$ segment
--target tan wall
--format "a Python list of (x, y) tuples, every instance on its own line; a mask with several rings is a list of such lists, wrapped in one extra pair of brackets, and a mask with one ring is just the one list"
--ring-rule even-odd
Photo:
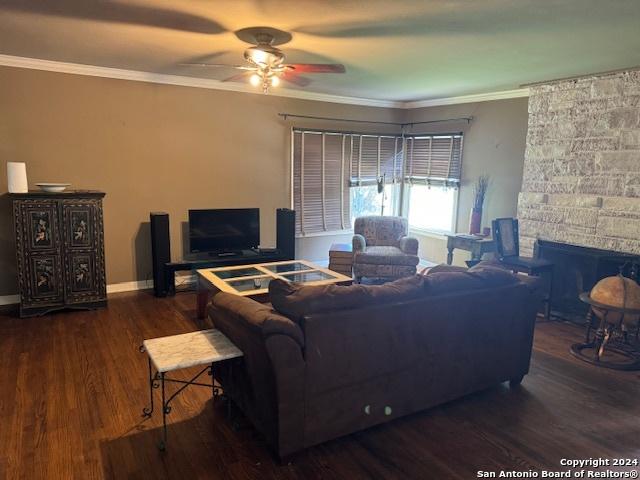
[[(463, 162), (462, 170), (463, 174), (458, 203), (457, 232), (468, 233), (470, 211), (473, 203), (472, 185), (479, 175), (488, 174), (491, 178), (491, 185), (485, 201), (483, 216), (483, 226), (489, 226), (494, 218), (516, 216), (518, 194), (521, 187), (528, 114), (527, 109), (528, 98), (513, 99), (417, 109), (408, 111), (407, 122), (449, 119), (472, 116), (473, 120), (470, 124), (460, 123), (440, 124), (436, 127), (432, 125), (414, 125), (412, 132), (453, 131), (464, 131)], [(439, 263), (446, 261), (446, 243), (445, 238), (419, 235), (421, 257)], [(470, 256), (464, 252), (458, 251), (454, 256), (454, 263), (462, 264)]]
[[(189, 208), (260, 207), (263, 245), (275, 244), (275, 209), (290, 204), (289, 161), (289, 130), (293, 123), (276, 117), (278, 112), (399, 122), (404, 112), (390, 109), (362, 107), (220, 91), (80, 76), (3, 67), (0, 71), (0, 222), (0, 295), (16, 293), (15, 253), (9, 201), (6, 194), (6, 161), (26, 161), (30, 186), (43, 181), (71, 182), (74, 188), (105, 190), (105, 221), (107, 280), (109, 284), (149, 278), (151, 274), (148, 219), (150, 211), (166, 211), (170, 213), (172, 252), (174, 259), (182, 257), (183, 233), (181, 222), (186, 222)], [(353, 124), (332, 124), (332, 128), (353, 129)], [(327, 127), (326, 125), (295, 122), (299, 126)]]
[[(494, 178), (485, 209), (484, 225), (494, 217), (515, 215), (521, 179), (527, 120), (527, 99), (519, 99), (419, 109), (408, 111), (356, 106), (118, 80), (0, 67), (0, 161), (26, 161), (30, 186), (43, 181), (67, 181), (75, 188), (105, 190), (105, 229), (108, 284), (151, 278), (148, 217), (150, 211), (168, 211), (171, 217), (172, 258), (181, 259), (185, 247), (184, 226), (189, 208), (261, 207), (262, 244), (275, 244), (275, 208), (289, 205), (289, 129), (293, 126), (386, 132), (394, 130), (373, 125), (282, 120), (277, 112), (395, 122), (428, 120), (473, 115), (475, 119), (465, 134), (463, 176), (459, 206), (458, 231), (466, 230), (471, 202), (471, 182), (483, 172)], [(15, 254), (10, 206), (6, 193), (6, 171), (3, 165), (0, 171), (0, 295), (16, 293)], [(297, 240), (298, 255), (316, 260), (326, 259), (331, 241), (349, 241), (349, 234), (335, 237), (316, 237)], [(421, 256), (433, 261), (445, 261), (444, 239), (421, 236)], [(435, 130), (415, 126), (415, 133)], [(459, 128), (463, 125), (446, 125), (440, 129)], [(458, 254), (457, 263), (468, 257)]]

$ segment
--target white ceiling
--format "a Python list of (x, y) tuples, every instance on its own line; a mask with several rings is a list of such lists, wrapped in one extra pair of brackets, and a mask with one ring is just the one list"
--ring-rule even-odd
[(282, 47), (290, 63), (344, 63), (347, 74), (307, 75), (313, 81), (305, 90), (336, 95), (398, 101), (422, 100), (514, 89), (526, 83), (640, 65), (640, 0), (370, 0), (366, 1), (184, 0), (0, 0), (0, 54), (219, 80), (234, 74), (233, 70), (179, 66), (184, 62), (242, 63), (242, 51), (248, 46), (232, 33), (244, 27), (266, 25), (291, 32), (293, 40)]

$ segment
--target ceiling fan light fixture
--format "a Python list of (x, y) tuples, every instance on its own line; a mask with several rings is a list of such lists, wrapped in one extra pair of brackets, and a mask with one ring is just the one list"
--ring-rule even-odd
[(250, 84), (257, 87), (258, 86), (262, 83), (262, 78), (257, 74), (255, 73), (251, 75), (249, 79)]
[(279, 49), (266, 45), (259, 45), (246, 49), (244, 55), (245, 59), (257, 65), (264, 66), (275, 66), (281, 64), (284, 59), (284, 54)]
[(206, 67), (227, 67), (242, 70), (243, 74), (235, 75), (223, 81), (246, 81), (248, 75), (249, 84), (257, 88), (261, 88), (264, 94), (268, 93), (271, 87), (276, 87), (284, 81), (303, 87), (309, 84), (309, 80), (298, 75), (302, 74), (335, 73), (345, 73), (345, 67), (340, 64), (285, 64), (285, 53), (275, 46), (290, 42), (292, 34), (268, 27), (249, 27), (237, 31), (236, 36), (241, 40), (254, 45), (244, 50), (244, 57), (248, 64), (242, 65), (212, 64), (205, 63), (191, 64)]

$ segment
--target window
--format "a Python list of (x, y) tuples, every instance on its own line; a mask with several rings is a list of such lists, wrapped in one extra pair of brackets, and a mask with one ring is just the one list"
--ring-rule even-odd
[(296, 212), (296, 234), (303, 235), (312, 233), (338, 231), (350, 227), (349, 195), (347, 162), (350, 155), (350, 146), (344, 134), (294, 130), (293, 136), (293, 179), (293, 207)]
[(405, 174), (405, 182), (408, 200), (407, 205), (409, 223), (410, 227), (442, 233), (455, 231), (455, 225), (457, 209), (457, 197), (461, 174), (462, 144), (462, 134), (456, 135), (442, 135), (416, 136), (407, 138), (407, 156)]
[[(378, 193), (378, 185), (356, 186), (350, 188), (350, 212), (352, 221), (352, 225), (356, 217), (376, 215), (395, 215), (397, 211), (396, 207), (399, 195), (399, 185), (389, 184), (385, 185), (384, 195)], [(383, 198), (384, 197), (384, 208), (382, 210)]]
[(296, 212), (296, 234), (303, 235), (324, 232), (333, 232), (352, 228), (352, 218), (364, 215), (380, 215), (383, 195), (377, 193), (378, 181), (385, 184), (385, 216), (398, 213), (398, 200), (403, 168), (402, 138), (397, 136), (323, 132), (294, 129), (293, 134), (292, 157), (292, 171), (293, 207)]
[[(361, 134), (294, 129), (292, 141), (292, 203), (296, 213), (296, 234), (302, 235), (351, 229), (354, 218), (366, 215), (408, 215), (410, 226), (443, 232), (454, 231), (457, 191), (461, 172), (462, 134), (409, 136)], [(384, 194), (378, 192), (378, 184), (384, 185)]]
[(457, 189), (451, 187), (419, 185), (411, 185), (409, 188), (409, 203), (408, 208), (409, 214), (408, 218), (410, 226), (419, 229), (445, 233), (455, 231), (455, 220)]

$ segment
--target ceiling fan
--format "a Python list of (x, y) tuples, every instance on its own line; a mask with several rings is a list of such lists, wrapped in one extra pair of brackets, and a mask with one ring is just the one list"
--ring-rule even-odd
[(268, 27), (252, 27), (238, 30), (235, 35), (240, 39), (254, 45), (245, 50), (244, 55), (247, 65), (233, 65), (213, 63), (184, 63), (180, 65), (221, 68), (231, 68), (244, 71), (222, 81), (243, 81), (248, 77), (251, 85), (262, 88), (263, 93), (267, 94), (271, 87), (277, 87), (282, 80), (301, 86), (306, 86), (310, 81), (299, 74), (304, 73), (345, 73), (345, 67), (341, 64), (284, 64), (285, 54), (276, 46), (289, 42), (292, 38), (290, 33)]

